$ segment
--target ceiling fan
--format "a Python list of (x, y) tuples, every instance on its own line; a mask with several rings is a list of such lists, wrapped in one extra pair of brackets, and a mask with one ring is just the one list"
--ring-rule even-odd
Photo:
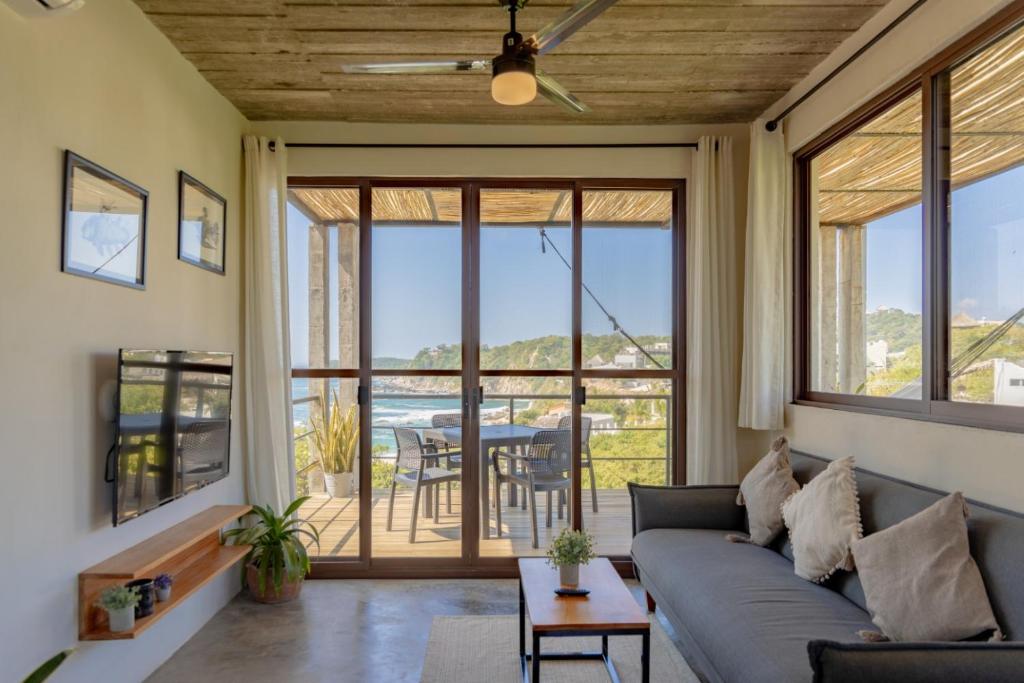
[(440, 74), (464, 72), (480, 72), (490, 69), (492, 73), (491, 94), (496, 102), (506, 105), (523, 105), (533, 101), (538, 93), (575, 113), (588, 112), (589, 108), (553, 78), (536, 67), (536, 56), (548, 53), (612, 5), (617, 0), (582, 0), (563, 15), (526, 40), (516, 30), (516, 14), (527, 5), (528, 0), (497, 0), (510, 12), (510, 31), (504, 35), (501, 53), (491, 59), (421, 62), (353, 64), (342, 65), (343, 72), (353, 74)]

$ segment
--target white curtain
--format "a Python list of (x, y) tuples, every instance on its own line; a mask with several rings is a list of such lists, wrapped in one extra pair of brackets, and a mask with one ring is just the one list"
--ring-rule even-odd
[(781, 127), (772, 132), (766, 131), (763, 119), (751, 124), (744, 280), (743, 347), (738, 426), (755, 429), (778, 430), (783, 428), (786, 393), (786, 344), (789, 314), (787, 291), (790, 236), (791, 164)]
[(700, 137), (694, 159), (691, 219), (687, 231), (688, 339), (687, 376), (687, 483), (692, 484), (736, 483), (737, 475), (736, 431), (737, 419), (737, 291), (736, 234), (731, 137)]
[(249, 135), (244, 137), (245, 175), (245, 332), (246, 486), (249, 503), (269, 504), (279, 512), (286, 507), (294, 492), (294, 467), (291, 419), (289, 324), (287, 303), (286, 206), (287, 172), (285, 144), (278, 138), (272, 151), (269, 139)]

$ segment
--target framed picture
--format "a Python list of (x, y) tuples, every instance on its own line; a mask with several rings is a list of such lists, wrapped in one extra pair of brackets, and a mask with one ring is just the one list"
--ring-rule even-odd
[(148, 191), (68, 150), (65, 154), (64, 211), (62, 226), (62, 271), (140, 289), (145, 287), (145, 251)]
[(179, 171), (179, 225), (178, 256), (180, 260), (223, 275), (225, 270), (226, 204), (226, 200), (208, 187), (183, 171)]

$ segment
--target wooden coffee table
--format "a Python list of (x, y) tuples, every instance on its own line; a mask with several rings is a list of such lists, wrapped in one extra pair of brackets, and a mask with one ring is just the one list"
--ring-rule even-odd
[[(642, 636), (642, 683), (650, 683), (650, 624), (644, 611), (637, 603), (607, 558), (600, 558), (580, 567), (580, 587), (590, 589), (590, 594), (584, 597), (560, 597), (553, 592), (559, 585), (558, 571), (541, 558), (527, 558), (518, 560), (520, 579), (520, 657), (524, 683), (537, 683), (540, 679), (540, 660), (602, 660), (613, 683), (619, 683), (619, 678), (608, 652), (608, 636)], [(542, 654), (541, 637), (576, 637), (601, 636), (601, 652), (557, 653)], [(532, 652), (527, 654), (525, 647), (527, 614), (532, 624)]]

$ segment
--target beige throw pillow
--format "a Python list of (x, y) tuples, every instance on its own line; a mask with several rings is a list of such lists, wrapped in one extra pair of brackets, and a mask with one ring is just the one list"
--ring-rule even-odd
[(838, 569), (853, 570), (851, 544), (862, 537), (862, 531), (853, 456), (832, 461), (827, 468), (785, 502), (782, 509), (783, 516), (793, 548), (795, 573), (799, 576), (814, 582), (824, 582)]
[(770, 450), (743, 479), (737, 499), (737, 504), (746, 506), (750, 533), (748, 542), (765, 547), (784, 529), (781, 507), (788, 497), (799, 490), (799, 485), (793, 477), (789, 454), (788, 440), (783, 436), (773, 442)]
[(900, 641), (957, 641), (991, 631), (994, 640), (1001, 640), (1002, 636), (994, 616), (979, 569), (970, 554), (966, 521), (967, 507), (962, 494), (957, 491), (906, 520), (855, 542), (853, 552), (869, 611), (873, 621), (889, 639)]

